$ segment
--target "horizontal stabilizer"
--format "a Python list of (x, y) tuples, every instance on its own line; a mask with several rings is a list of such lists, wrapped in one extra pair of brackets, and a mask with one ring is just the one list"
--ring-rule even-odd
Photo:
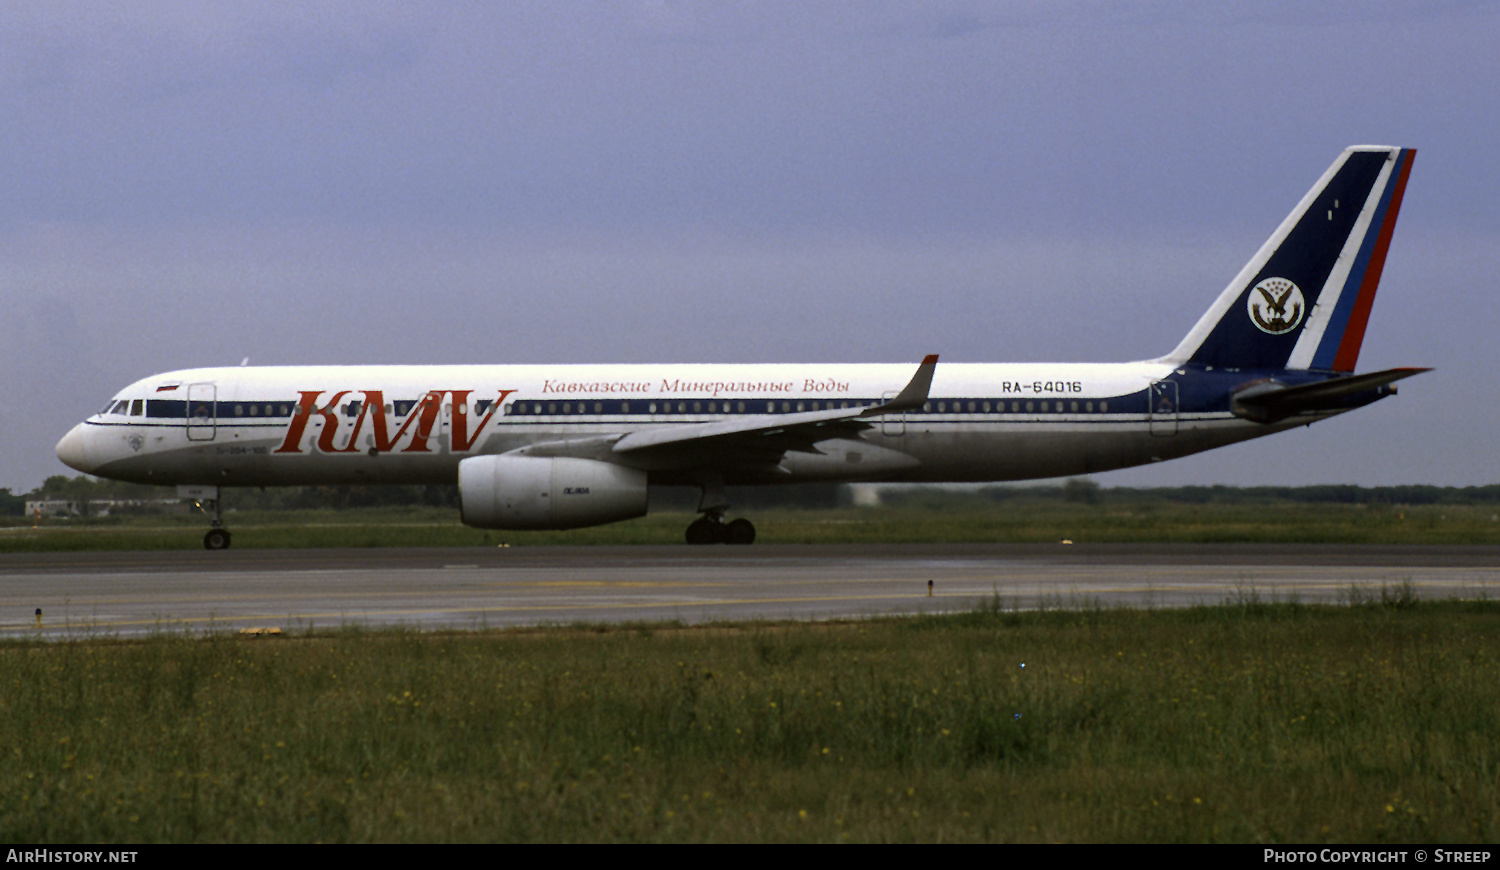
[(1262, 423), (1273, 423), (1301, 412), (1346, 409), (1366, 402), (1351, 403), (1349, 399), (1369, 393), (1368, 402), (1396, 392), (1384, 388), (1396, 381), (1428, 371), (1430, 368), (1404, 367), (1361, 375), (1338, 378), (1295, 386), (1285, 386), (1273, 381), (1262, 381), (1248, 386), (1235, 393), (1231, 400), (1231, 409), (1237, 416)]

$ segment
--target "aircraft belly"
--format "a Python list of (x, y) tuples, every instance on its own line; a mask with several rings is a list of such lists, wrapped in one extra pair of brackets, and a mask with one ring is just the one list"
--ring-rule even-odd
[(1209, 419), (1182, 419), (1175, 435), (1152, 434), (1147, 420), (1095, 422), (1065, 422), (967, 423), (912, 426), (902, 436), (866, 435), (868, 441), (905, 452), (921, 462), (919, 466), (888, 478), (894, 481), (925, 482), (989, 482), (1091, 474), (1185, 456), (1311, 422), (1310, 418), (1271, 426), (1251, 423), (1224, 415)]

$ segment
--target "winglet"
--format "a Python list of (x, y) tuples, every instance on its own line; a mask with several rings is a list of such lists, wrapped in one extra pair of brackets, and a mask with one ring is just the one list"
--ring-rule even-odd
[(938, 358), (938, 354), (930, 354), (925, 357), (911, 380), (895, 398), (888, 402), (867, 409), (861, 416), (875, 416), (892, 412), (912, 410), (922, 407), (927, 401)]

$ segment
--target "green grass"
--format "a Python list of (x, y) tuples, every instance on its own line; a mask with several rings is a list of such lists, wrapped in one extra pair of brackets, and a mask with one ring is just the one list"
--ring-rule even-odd
[[(952, 505), (806, 510), (779, 508), (750, 511), (761, 543), (1006, 542), (1231, 542), (1437, 544), (1500, 544), (1500, 521), (1491, 505), (1398, 506), (1280, 502), (1193, 505), (1165, 501), (1086, 505), (1051, 498), (984, 503), (972, 499)], [(505, 532), (476, 530), (461, 526), (456, 510), (437, 508), (360, 508), (337, 510), (247, 511), (225, 514), (236, 548), (331, 547), (536, 545), (677, 544), (693, 513), (657, 512), (639, 520), (565, 532)], [(207, 524), (201, 517), (155, 517), (49, 520), (37, 529), (24, 525), (0, 529), (0, 551), (198, 549)]]
[(1500, 605), (1483, 602), (1419, 603), (1399, 589), (1350, 594), (1346, 608), (1265, 602), (1249, 591), (1222, 607), (1153, 612), (1070, 608), (1011, 613), (1000, 600), (969, 614), (852, 623), (595, 627), (437, 635), (352, 631), (335, 635), (252, 640), (229, 636), (0, 644), (0, 838), (13, 842), (298, 841), (1017, 841), (1494, 842), (1500, 823)]

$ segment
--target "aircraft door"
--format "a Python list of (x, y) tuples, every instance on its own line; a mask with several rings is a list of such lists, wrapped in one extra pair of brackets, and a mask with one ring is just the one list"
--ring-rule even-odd
[(1173, 381), (1164, 380), (1152, 382), (1148, 394), (1149, 405), (1148, 410), (1150, 434), (1160, 436), (1173, 436), (1177, 434), (1178, 426), (1178, 384)]
[(216, 385), (212, 383), (194, 383), (187, 386), (187, 439), (195, 441), (212, 441), (216, 434)]
[[(882, 434), (889, 436), (904, 436), (907, 415), (903, 412), (880, 415), (880, 425)], [(882, 402), (889, 402), (897, 397), (898, 391), (888, 391), (882, 394)]]

